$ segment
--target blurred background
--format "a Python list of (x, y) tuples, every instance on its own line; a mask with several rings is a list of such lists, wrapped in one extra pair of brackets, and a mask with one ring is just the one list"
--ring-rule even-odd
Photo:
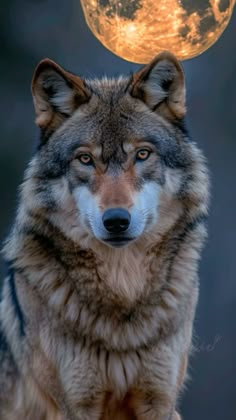
[[(233, 352), (236, 347), (236, 245), (235, 241), (236, 221), (236, 9), (230, 24), (221, 38), (212, 48), (199, 57), (183, 63), (187, 81), (188, 111), (188, 123), (192, 136), (203, 150), (208, 159), (212, 178), (212, 199), (209, 223), (209, 238), (204, 251), (200, 269), (201, 283), (200, 299), (195, 324), (195, 341), (196, 351), (191, 361), (191, 378), (181, 402), (181, 409), (184, 420), (236, 420), (236, 364)], [(87, 27), (82, 14), (79, 0), (0, 0), (0, 110), (1, 128), (0, 153), (0, 240), (4, 239), (8, 232), (13, 219), (17, 200), (17, 189), (22, 179), (24, 169), (35, 148), (38, 132), (34, 124), (34, 114), (30, 91), (30, 84), (33, 71), (38, 61), (46, 56), (51, 58), (73, 72), (89, 77), (103, 75), (114, 76), (136, 70), (138, 66), (124, 61), (106, 50), (93, 36)], [(4, 267), (1, 259), (0, 271), (3, 276)]]

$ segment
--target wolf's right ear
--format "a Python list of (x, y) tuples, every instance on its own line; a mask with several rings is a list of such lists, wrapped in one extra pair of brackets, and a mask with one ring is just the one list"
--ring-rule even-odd
[(65, 119), (72, 115), (72, 114), (80, 105), (89, 101), (91, 95), (84, 81), (80, 78), (66, 71), (56, 63), (49, 59), (44, 59), (37, 66), (32, 79), (32, 92), (36, 115), (36, 123), (43, 131), (47, 137), (61, 125)]

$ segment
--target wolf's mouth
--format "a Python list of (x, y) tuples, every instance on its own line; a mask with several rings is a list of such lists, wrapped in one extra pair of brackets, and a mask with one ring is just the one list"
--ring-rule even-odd
[(121, 247), (126, 245), (130, 242), (134, 240), (136, 238), (124, 237), (111, 237), (113, 238), (109, 238), (103, 239), (103, 241), (113, 247)]

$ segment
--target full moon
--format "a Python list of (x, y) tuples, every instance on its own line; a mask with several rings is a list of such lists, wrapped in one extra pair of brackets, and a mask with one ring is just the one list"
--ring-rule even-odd
[(164, 50), (169, 50), (181, 60), (192, 58), (202, 53), (215, 43), (226, 27), (231, 17), (235, 0), (81, 0), (82, 6), (87, 24), (94, 34), (104, 46), (117, 55), (129, 61), (145, 64), (151, 60), (155, 55)]

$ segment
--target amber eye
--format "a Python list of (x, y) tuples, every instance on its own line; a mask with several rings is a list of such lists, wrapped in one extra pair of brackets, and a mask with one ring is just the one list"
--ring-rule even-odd
[(87, 165), (92, 165), (93, 163), (92, 157), (88, 154), (84, 153), (85, 154), (80, 154), (78, 157), (78, 159), (82, 164)]
[(151, 153), (151, 151), (147, 149), (142, 149), (138, 151), (136, 155), (136, 160), (140, 161), (144, 161), (147, 160)]

